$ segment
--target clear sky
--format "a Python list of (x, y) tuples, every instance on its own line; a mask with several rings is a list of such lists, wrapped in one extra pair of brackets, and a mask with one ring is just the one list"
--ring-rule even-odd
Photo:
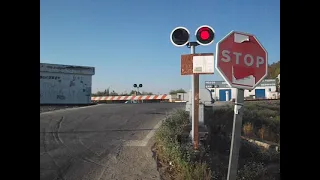
[[(179, 48), (172, 45), (169, 38), (171, 30), (177, 26), (183, 26), (189, 29), (191, 36), (191, 40), (194, 40), (194, 31), (201, 25), (209, 25), (213, 27), (216, 33), (215, 42), (209, 46), (197, 46), (196, 52), (215, 53), (215, 43), (232, 30), (247, 32), (254, 34), (268, 51), (269, 63), (280, 60), (280, 0), (274, 0), (192, 0), (70, 0), (40, 0), (40, 61), (50, 63), (80, 65), (92, 66), (96, 67), (96, 73), (93, 77), (93, 84), (92, 91), (103, 90), (109, 87), (119, 93), (126, 91), (131, 91), (134, 83), (143, 83), (143, 91), (150, 91), (156, 93), (167, 93), (172, 89), (183, 88), (187, 90), (191, 89), (191, 76), (180, 76), (180, 54), (190, 54), (190, 49), (185, 47)], [(200, 88), (204, 88), (204, 80), (223, 80), (217, 71), (214, 75), (200, 75)]]

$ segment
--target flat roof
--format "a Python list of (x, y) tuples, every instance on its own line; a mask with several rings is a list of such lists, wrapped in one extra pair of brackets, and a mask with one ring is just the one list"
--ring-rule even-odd
[(93, 67), (86, 66), (70, 65), (56, 64), (44, 63), (40, 63), (40, 72), (48, 72), (57, 73), (74, 74), (79, 74), (90, 75), (94, 75), (95, 73), (95, 68)]

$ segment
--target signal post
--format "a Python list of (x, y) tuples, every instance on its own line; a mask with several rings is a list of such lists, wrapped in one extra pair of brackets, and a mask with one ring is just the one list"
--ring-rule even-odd
[(137, 88), (136, 95), (139, 95), (139, 88), (142, 88), (143, 85), (142, 84), (136, 85), (138, 84), (134, 84), (133, 87), (136, 88)]
[(213, 53), (195, 54), (195, 47), (199, 45), (206, 46), (212, 44), (215, 36), (215, 32), (213, 28), (207, 25), (200, 26), (195, 32), (196, 41), (192, 42), (189, 41), (190, 37), (190, 33), (188, 29), (184, 27), (177, 27), (173, 29), (170, 35), (170, 42), (177, 47), (181, 47), (186, 46), (191, 49), (191, 53), (188, 55), (181, 55), (181, 75), (192, 75), (192, 82), (191, 80), (192, 88), (192, 97), (191, 103), (192, 107), (191, 109), (192, 125), (192, 129), (191, 133), (192, 139), (194, 145), (194, 149), (198, 150), (199, 140), (199, 131), (198, 133), (199, 127), (198, 125), (199, 121), (199, 74), (214, 74), (214, 58)]

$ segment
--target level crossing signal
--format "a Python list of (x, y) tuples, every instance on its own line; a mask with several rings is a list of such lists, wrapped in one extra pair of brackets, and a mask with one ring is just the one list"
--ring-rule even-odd
[(203, 25), (199, 27), (195, 32), (195, 34), (197, 41), (199, 44), (204, 46), (212, 44), (214, 40), (215, 36), (215, 32), (213, 28), (207, 25)]

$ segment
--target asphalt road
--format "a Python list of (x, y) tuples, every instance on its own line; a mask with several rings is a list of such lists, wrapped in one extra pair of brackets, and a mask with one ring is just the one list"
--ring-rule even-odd
[[(160, 121), (165, 118), (166, 114), (174, 109), (184, 107), (184, 105), (176, 103), (152, 103), (148, 104), (107, 104), (76, 109), (61, 110), (54, 112), (40, 113), (40, 180), (85, 180), (122, 179), (137, 179), (138, 175), (134, 176), (127, 171), (128, 177), (121, 175), (127, 169), (133, 168), (132, 172), (137, 172), (133, 169), (138, 167), (127, 167), (128, 165), (120, 166), (130, 160), (135, 161), (133, 157), (141, 155), (139, 148), (147, 145), (154, 132), (154, 129), (160, 125)], [(143, 164), (139, 161), (140, 165), (133, 166), (152, 166), (147, 163)], [(124, 158), (119, 160), (116, 159), (121, 153)], [(118, 177), (112, 174), (114, 171), (118, 171)], [(139, 176), (143, 176), (142, 169)], [(142, 161), (146, 158), (141, 157)], [(129, 153), (135, 152), (134, 155)], [(149, 177), (140, 179), (148, 179)], [(126, 150), (125, 147), (130, 148)]]

